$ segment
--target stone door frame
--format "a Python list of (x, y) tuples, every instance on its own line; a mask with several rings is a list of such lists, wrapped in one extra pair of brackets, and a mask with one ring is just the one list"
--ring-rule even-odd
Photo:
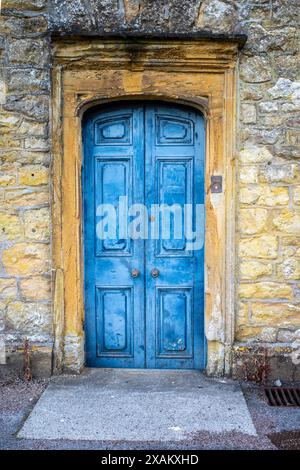
[[(240, 42), (236, 40), (188, 39), (124, 39), (58, 38), (53, 40), (52, 105), (52, 245), (54, 344), (54, 374), (65, 370), (80, 371), (84, 365), (84, 319), (81, 196), (81, 169), (82, 165), (81, 122), (84, 112), (97, 104), (134, 99), (152, 99), (169, 101), (189, 105), (201, 111), (206, 118), (206, 183), (205, 296), (205, 328), (207, 343), (207, 373), (214, 375), (229, 374), (231, 369), (231, 351), (234, 338), (235, 271), (235, 177), (236, 95), (236, 69)], [(222, 176), (223, 188), (222, 193), (212, 193), (210, 180), (213, 175)]]

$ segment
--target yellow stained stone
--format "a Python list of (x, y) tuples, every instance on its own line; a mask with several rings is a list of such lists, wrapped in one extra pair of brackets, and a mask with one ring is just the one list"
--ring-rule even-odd
[(289, 192), (287, 187), (271, 187), (265, 186), (261, 188), (261, 195), (258, 200), (258, 204), (260, 205), (271, 206), (280, 206), (287, 205), (289, 202)]
[(51, 283), (49, 278), (40, 276), (32, 277), (28, 279), (24, 279), (20, 281), (20, 288), (21, 296), (29, 300), (50, 300), (51, 288)]
[(242, 166), (244, 167), (240, 167), (239, 174), (239, 178), (241, 183), (257, 183), (258, 181), (258, 176), (259, 168), (255, 166)]
[(270, 212), (266, 209), (258, 208), (252, 209), (240, 209), (240, 227), (241, 233), (247, 234), (249, 235), (261, 232), (266, 228), (267, 220)]
[(1, 164), (0, 181), (0, 187), (13, 186), (17, 185), (16, 184), (16, 170), (15, 166), (11, 165), (7, 165), (3, 164), (2, 166)]
[(14, 279), (10, 279), (0, 278), (0, 294), (1, 296), (5, 296), (7, 298), (11, 298), (15, 297), (17, 293), (17, 289), (16, 280)]
[(272, 264), (269, 262), (265, 262), (246, 260), (248, 261), (242, 261), (240, 264), (240, 270), (241, 278), (244, 279), (256, 279), (263, 276), (270, 276), (272, 273)]
[(35, 244), (19, 243), (3, 251), (2, 260), (4, 268), (9, 275), (13, 275), (24, 276), (33, 274), (46, 273), (49, 269), (49, 261), (50, 255), (49, 250), (49, 246), (44, 244)]
[(50, 214), (48, 208), (40, 208), (42, 209), (28, 210), (24, 212), (24, 223), (25, 237), (29, 239), (42, 240), (49, 240), (50, 236)]
[(272, 160), (272, 155), (267, 148), (263, 147), (250, 146), (246, 148), (245, 148), (240, 151), (240, 161), (243, 163), (263, 163), (268, 162)]
[(21, 223), (19, 218), (17, 215), (6, 213), (0, 213), (0, 240), (19, 240), (23, 238), (23, 231)]
[(271, 234), (267, 234), (257, 237), (253, 237), (245, 239), (240, 239), (240, 254), (241, 258), (257, 258), (276, 259), (278, 252), (278, 240), (276, 236)]
[(257, 325), (274, 326), (300, 326), (300, 305), (297, 305), (289, 303), (255, 303), (257, 302), (251, 304), (251, 322)]
[(48, 192), (41, 191), (37, 191), (29, 192), (31, 190), (25, 190), (5, 191), (5, 199), (6, 203), (10, 204), (16, 207), (36, 206), (50, 203), (49, 202), (50, 196)]
[(261, 329), (260, 327), (256, 327), (245, 325), (239, 326), (235, 334), (235, 339), (238, 341), (257, 339), (260, 333), (261, 333)]
[(277, 273), (280, 278), (283, 278), (289, 280), (300, 280), (300, 261), (299, 257), (298, 259), (294, 257), (286, 259), (277, 265)]
[(299, 235), (300, 233), (300, 211), (297, 212), (285, 210), (273, 218), (273, 223), (278, 230), (288, 233), (293, 233), (291, 234)]
[(19, 181), (20, 185), (29, 186), (35, 186), (44, 185), (48, 184), (49, 172), (48, 168), (40, 166), (34, 165), (30, 165), (32, 166), (25, 166), (20, 168), (19, 171)]
[(259, 283), (244, 283), (239, 286), (239, 294), (241, 298), (252, 298), (269, 299), (278, 298), (293, 299), (293, 288), (289, 285), (285, 285), (281, 283), (269, 282), (261, 282)]

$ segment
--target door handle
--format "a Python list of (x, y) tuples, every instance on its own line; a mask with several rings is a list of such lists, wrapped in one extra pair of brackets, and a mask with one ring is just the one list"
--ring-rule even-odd
[(159, 275), (159, 270), (157, 268), (153, 268), (151, 271), (151, 275), (153, 278), (157, 278)]
[(133, 269), (131, 273), (131, 275), (134, 279), (135, 278), (139, 277), (140, 273), (141, 272), (137, 269)]

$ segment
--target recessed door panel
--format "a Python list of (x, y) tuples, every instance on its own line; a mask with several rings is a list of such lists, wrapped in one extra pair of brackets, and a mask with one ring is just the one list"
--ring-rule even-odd
[(131, 303), (131, 289), (122, 288), (111, 289), (96, 287), (96, 305), (97, 357), (106, 357), (110, 356), (125, 357), (132, 356), (132, 342), (133, 320), (133, 311)]

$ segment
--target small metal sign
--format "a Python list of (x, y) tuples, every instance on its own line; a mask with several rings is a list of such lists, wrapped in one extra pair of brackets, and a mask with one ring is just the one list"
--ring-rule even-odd
[(211, 176), (211, 192), (214, 193), (221, 193), (222, 191), (222, 176), (220, 175), (215, 175)]

